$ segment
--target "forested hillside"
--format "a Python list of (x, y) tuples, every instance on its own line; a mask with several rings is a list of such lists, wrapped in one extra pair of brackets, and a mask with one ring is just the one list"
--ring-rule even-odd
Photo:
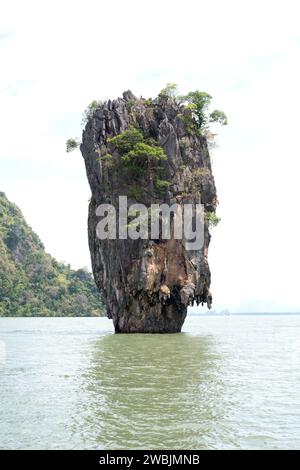
[(100, 297), (91, 274), (86, 269), (72, 270), (68, 265), (58, 262), (51, 256), (45, 252), (44, 247), (40, 239), (27, 224), (19, 208), (8, 200), (4, 193), (0, 191), (0, 316), (99, 316), (104, 314), (104, 308)]

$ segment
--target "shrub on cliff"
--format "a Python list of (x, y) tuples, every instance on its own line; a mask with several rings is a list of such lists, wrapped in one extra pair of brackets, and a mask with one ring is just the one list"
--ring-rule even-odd
[(144, 141), (144, 137), (141, 131), (132, 126), (122, 133), (117, 135), (114, 137), (108, 139), (108, 143), (114, 145), (123, 157), (127, 153), (134, 149), (137, 144)]
[(220, 217), (217, 216), (215, 212), (211, 211), (212, 212), (208, 211), (209, 212), (205, 212), (205, 220), (208, 224), (209, 227), (216, 227), (219, 223), (221, 221)]
[(93, 100), (87, 107), (84, 112), (82, 118), (82, 123), (83, 125), (87, 123), (90, 118), (92, 118), (95, 112), (96, 111), (101, 107), (102, 103), (101, 101), (97, 100)]
[[(150, 138), (146, 138), (140, 130), (132, 126), (125, 131), (118, 135), (108, 139), (108, 144), (113, 146), (119, 153), (121, 157), (120, 164), (124, 172), (129, 178), (131, 185), (139, 182), (143, 179), (148, 178), (150, 192), (160, 193), (168, 187), (170, 183), (163, 179), (163, 169), (159, 163), (168, 159), (163, 149), (156, 140)], [(130, 192), (132, 192), (130, 187)]]
[(68, 153), (76, 149), (80, 144), (80, 143), (77, 139), (71, 138), (69, 138), (66, 142), (66, 152)]
[(224, 112), (219, 110), (215, 110), (209, 113), (209, 108), (212, 98), (208, 93), (196, 90), (197, 91), (191, 92), (181, 98), (188, 103), (187, 107), (192, 110), (193, 116), (196, 122), (198, 129), (202, 129), (206, 127), (209, 123), (214, 122), (220, 123), (222, 125), (227, 125), (227, 118)]
[(208, 120), (208, 107), (212, 98), (209, 94), (205, 92), (201, 92), (197, 90), (198, 91), (190, 92), (186, 95), (181, 98), (188, 103), (187, 107), (192, 110), (197, 123), (199, 128), (204, 127)]
[[(158, 97), (163, 100), (171, 100), (178, 105), (182, 105), (183, 108), (191, 110), (192, 114), (189, 116), (185, 114), (182, 116), (191, 134), (193, 130), (202, 130), (208, 128), (209, 123), (218, 123), (222, 125), (228, 125), (227, 117), (223, 111), (216, 109), (211, 112), (209, 112), (212, 96), (205, 92), (197, 90), (190, 92), (186, 95), (179, 95), (177, 84), (169, 83), (159, 93)], [(192, 117), (192, 120), (189, 118)]]
[(173, 83), (167, 83), (165, 87), (161, 90), (158, 96), (159, 96), (159, 98), (167, 99), (169, 98), (175, 100), (178, 98), (179, 93), (177, 84)]

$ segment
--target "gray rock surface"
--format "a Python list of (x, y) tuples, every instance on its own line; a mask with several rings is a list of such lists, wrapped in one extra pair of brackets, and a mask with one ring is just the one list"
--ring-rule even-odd
[[(207, 256), (210, 237), (207, 222), (204, 229), (204, 247), (197, 251), (187, 251), (183, 240), (119, 240), (99, 240), (96, 235), (96, 226), (100, 219), (96, 215), (96, 209), (99, 204), (108, 202), (117, 207), (119, 195), (128, 195), (128, 189), (122, 175), (98, 157), (108, 152), (116, 157), (116, 150), (108, 143), (107, 139), (125, 131), (131, 125), (138, 125), (144, 134), (157, 140), (163, 148), (169, 159), (163, 164), (166, 178), (172, 182), (170, 189), (159, 202), (174, 203), (199, 202), (199, 195), (206, 211), (214, 212), (217, 204), (217, 198), (206, 138), (189, 129), (186, 123), (190, 116), (189, 111), (169, 100), (159, 98), (151, 102), (136, 98), (131, 91), (125, 91), (122, 98), (107, 102), (100, 106), (87, 123), (83, 135), (81, 150), (85, 163), (87, 175), (92, 194), (89, 207), (88, 230), (90, 250), (94, 277), (106, 305), (108, 317), (113, 319), (115, 332), (179, 332), (186, 316), (188, 306), (195, 302), (211, 306), (212, 298), (209, 290), (211, 279)], [(149, 205), (155, 201), (150, 197), (139, 202)], [(129, 198), (129, 203), (138, 202), (133, 198)]]

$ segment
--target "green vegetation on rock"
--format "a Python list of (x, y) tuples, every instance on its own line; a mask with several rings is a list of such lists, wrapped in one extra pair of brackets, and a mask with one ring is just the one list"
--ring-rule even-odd
[(71, 138), (69, 138), (66, 142), (66, 152), (68, 153), (76, 149), (80, 144), (80, 143), (77, 139)]
[(98, 100), (93, 100), (87, 107), (84, 112), (82, 118), (82, 124), (85, 125), (88, 121), (88, 120), (92, 118), (94, 114), (101, 106), (102, 102)]
[(215, 212), (211, 211), (212, 212), (205, 212), (205, 221), (208, 223), (209, 227), (216, 227), (221, 220), (220, 217), (217, 216)]
[[(213, 123), (217, 123), (223, 126), (228, 124), (227, 116), (223, 111), (216, 109), (210, 112), (209, 110), (212, 98), (212, 96), (205, 92), (197, 90), (190, 92), (185, 95), (180, 95), (178, 89), (178, 85), (174, 83), (167, 83), (165, 87), (160, 91), (156, 100), (141, 98), (138, 100), (127, 100), (126, 105), (127, 111), (131, 113), (136, 103), (138, 103), (151, 108), (155, 102), (166, 103), (172, 103), (181, 108), (181, 112), (178, 116), (184, 124), (188, 134), (204, 135), (212, 146), (215, 134), (210, 131), (209, 124)], [(123, 133), (114, 137), (109, 140), (119, 146), (120, 151), (126, 152), (125, 148), (127, 147), (129, 152), (136, 143), (143, 141), (142, 134), (139, 130), (133, 127)], [(87, 107), (83, 113), (82, 120), (83, 125), (93, 118), (96, 111), (100, 109), (103, 103), (98, 100), (93, 100)], [(79, 139), (69, 138), (66, 142), (66, 151), (70, 152), (79, 147), (80, 143)]]
[(19, 208), (8, 200), (3, 192), (0, 192), (0, 316), (99, 316), (104, 315), (104, 308), (100, 297), (91, 275), (86, 269), (72, 270), (69, 266), (59, 262), (45, 252), (43, 245), (39, 238), (27, 224)]
[(177, 84), (173, 83), (167, 83), (165, 87), (161, 90), (158, 96), (159, 96), (159, 98), (167, 99), (170, 98), (176, 100), (177, 100), (179, 93)]
[(182, 106), (182, 110), (185, 111), (190, 110), (191, 114), (184, 113), (180, 116), (185, 123), (189, 134), (191, 134), (196, 131), (201, 134), (203, 130), (207, 130), (210, 123), (218, 123), (222, 125), (228, 125), (227, 117), (223, 111), (216, 109), (211, 112), (209, 112), (212, 96), (205, 92), (197, 90), (190, 92), (185, 95), (179, 95), (178, 86), (173, 83), (168, 83), (165, 88), (162, 89), (158, 95), (160, 99), (170, 100), (178, 105)]
[(197, 90), (189, 93), (181, 98), (182, 100), (188, 102), (187, 107), (192, 110), (192, 112), (196, 125), (198, 129), (204, 129), (209, 123), (213, 122), (217, 122), (222, 125), (227, 125), (227, 118), (224, 112), (219, 110), (215, 110), (210, 113), (208, 109), (212, 98), (208, 93)]
[(140, 185), (145, 179), (150, 193), (158, 194), (165, 191), (171, 183), (167, 180), (163, 179), (163, 168), (161, 162), (168, 159), (163, 149), (155, 139), (151, 138), (146, 138), (140, 130), (131, 125), (127, 130), (120, 134), (108, 139), (108, 143), (114, 152), (116, 149), (121, 157), (115, 160), (120, 167), (124, 174), (130, 180), (130, 186), (129, 190), (130, 194), (135, 193), (131, 190), (137, 185)]

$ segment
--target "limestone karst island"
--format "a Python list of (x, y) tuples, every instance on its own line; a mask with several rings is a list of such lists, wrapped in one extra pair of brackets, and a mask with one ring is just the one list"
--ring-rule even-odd
[[(208, 146), (208, 141), (213, 137), (208, 128), (211, 122), (227, 124), (226, 114), (218, 110), (207, 111), (212, 97), (206, 93), (196, 91), (180, 97), (174, 84), (168, 84), (155, 99), (138, 98), (130, 91), (123, 92), (123, 97), (103, 102), (92, 102), (85, 112), (86, 123), (81, 143), (74, 139), (67, 140), (67, 151), (79, 146), (85, 162), (86, 172), (92, 195), (89, 206), (88, 229), (90, 252), (94, 277), (106, 307), (108, 317), (112, 318), (116, 332), (134, 333), (139, 332), (159, 333), (180, 332), (187, 313), (187, 307), (195, 302), (210, 307), (212, 303), (210, 288), (211, 278), (208, 260), (208, 249), (210, 241), (209, 226), (218, 224), (216, 213), (217, 197)], [(167, 204), (169, 208), (175, 203), (180, 207), (202, 203), (204, 208), (203, 242), (198, 249), (186, 250), (186, 240), (177, 238), (172, 230), (170, 239), (163, 239), (161, 228), (155, 237), (133, 239), (129, 238), (101, 239), (97, 236), (97, 226), (99, 219), (97, 208), (104, 204), (112, 205), (116, 211), (116, 220), (119, 220), (119, 195), (127, 196), (128, 204), (142, 204), (150, 211), (153, 204)]]

